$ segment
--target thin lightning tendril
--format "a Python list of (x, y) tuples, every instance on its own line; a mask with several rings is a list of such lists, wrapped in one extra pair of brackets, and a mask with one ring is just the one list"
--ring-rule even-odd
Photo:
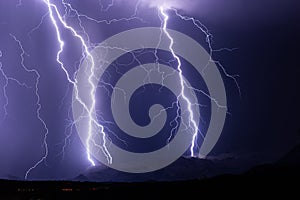
[(183, 20), (188, 22), (192, 22), (194, 26), (202, 32), (206, 37), (206, 42), (208, 46), (209, 50), (209, 52), (208, 52), (210, 56), (207, 64), (202, 71), (203, 74), (210, 63), (214, 63), (218, 65), (216, 66), (219, 66), (224, 75), (229, 78), (233, 80), (238, 90), (239, 95), (241, 96), (241, 90), (239, 85), (237, 79), (239, 76), (240, 75), (233, 75), (229, 74), (221, 62), (217, 60), (213, 59), (213, 53), (215, 52), (226, 51), (230, 51), (230, 52), (237, 49), (238, 48), (228, 48), (214, 49), (212, 46), (212, 40), (213, 36), (209, 31), (207, 27), (201, 22), (199, 20), (189, 16), (185, 16), (180, 14), (177, 9), (173, 8), (171, 8), (178, 17)]
[(30, 69), (25, 66), (25, 60), (24, 55), (25, 57), (26, 53), (22, 45), (21, 41), (16, 38), (17, 37), (12, 34), (9, 35), (16, 41), (21, 51), (20, 58), (21, 56), (21, 65), (23, 69), (27, 72), (32, 73), (34, 73), (36, 77), (35, 85), (36, 105), (37, 105), (36, 114), (38, 119), (41, 123), (42, 124), (45, 131), (43, 141), (43, 145), (45, 153), (44, 154), (39, 161), (38, 161), (31, 167), (26, 171), (25, 176), (24, 178), (27, 179), (30, 172), (43, 162), (45, 162), (48, 155), (48, 149), (47, 138), (49, 131), (45, 122), (42, 118), (40, 114), (40, 112), (42, 108), (42, 106), (40, 102), (39, 89), (39, 84), (40, 76), (39, 72), (35, 69)]
[(2, 121), (3, 120), (4, 120), (8, 114), (7, 110), (8, 102), (9, 104), (7, 93), (7, 89), (9, 82), (9, 76), (8, 78), (4, 71), (2, 63), (0, 61), (0, 71), (2, 75), (5, 80), (5, 83), (2, 88), (3, 92), (3, 95), (5, 100), (5, 104), (3, 106), (4, 113)]
[[(7, 117), (8, 113), (7, 108), (9, 104), (9, 99), (7, 93), (7, 88), (9, 84), (10, 81), (13, 82), (17, 83), (19, 86), (24, 87), (28, 89), (32, 88), (25, 83), (20, 82), (18, 79), (11, 77), (6, 74), (2, 64), (0, 61), (0, 72), (2, 76), (3, 77), (5, 82), (2, 88), (3, 94), (5, 101), (3, 108), (4, 114), (2, 118), (2, 122)], [(2, 57), (2, 53), (0, 50), (0, 57)]]

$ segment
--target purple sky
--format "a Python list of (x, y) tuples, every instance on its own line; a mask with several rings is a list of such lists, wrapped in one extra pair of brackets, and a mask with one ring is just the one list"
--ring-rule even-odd
[[(226, 47), (238, 49), (231, 52), (224, 51), (215, 53), (215, 58), (221, 61), (230, 74), (240, 74), (238, 80), (242, 93), (240, 99), (235, 83), (224, 76), (230, 114), (227, 118), (223, 133), (212, 154), (219, 155), (226, 153), (232, 153), (236, 155), (244, 155), (259, 153), (274, 159), (298, 143), (299, 137), (296, 133), (300, 126), (300, 107), (296, 105), (300, 100), (299, 78), (300, 74), (297, 51), (300, 44), (300, 18), (296, 9), (300, 7), (297, 0), (279, 1), (281, 0), (252, 1), (234, 0), (230, 1), (212, 0), (197, 0), (192, 4), (186, 4), (180, 9), (182, 13), (195, 17), (205, 24), (214, 36), (213, 45), (215, 49)], [(26, 52), (24, 63), (27, 68), (37, 70), (40, 75), (38, 88), (42, 107), (40, 111), (41, 117), (46, 123), (49, 130), (47, 140), (49, 151), (48, 159), (30, 173), (30, 178), (37, 179), (61, 179), (74, 177), (91, 166), (86, 158), (86, 152), (75, 130), (67, 128), (72, 123), (71, 104), (72, 88), (55, 59), (58, 46), (54, 29), (50, 22), (46, 6), (40, 0), (24, 0), (20, 6), (17, 1), (1, 0), (0, 8), (0, 60), (3, 72), (9, 77), (7, 88), (5, 78), (0, 72), (0, 177), (14, 176), (23, 177), (28, 169), (34, 165), (44, 154), (43, 139), (45, 130), (36, 115), (37, 105), (37, 97), (35, 91), (36, 74), (32, 72), (26, 72), (21, 64), (21, 50), (11, 34), (21, 41)], [(138, 11), (138, 17), (142, 18), (144, 22), (137, 20), (116, 22), (109, 25), (102, 23), (97, 23), (82, 19), (83, 23), (92, 43), (98, 43), (111, 36), (122, 31), (139, 27), (160, 26), (160, 21), (155, 8), (143, 6)], [(101, 11), (98, 0), (84, 1), (74, 0), (69, 2), (80, 12), (99, 20), (128, 17), (134, 13), (135, 6), (122, 2), (106, 11)], [(74, 39), (69, 32), (63, 31), (62, 36), (66, 43), (65, 51), (62, 55), (63, 61), (67, 64), (70, 73), (74, 72), (81, 51), (79, 42)], [(180, 31), (192, 37), (201, 44), (205, 44), (204, 38), (201, 32), (196, 30), (191, 23), (184, 23), (171, 13), (170, 28)], [(66, 135), (71, 133), (64, 154), (62, 153)], [(71, 17), (68, 21), (78, 29), (78, 21)], [(5, 117), (5, 108), (6, 100), (4, 86), (8, 98), (7, 113)], [(17, 82), (27, 84), (21, 87)]]

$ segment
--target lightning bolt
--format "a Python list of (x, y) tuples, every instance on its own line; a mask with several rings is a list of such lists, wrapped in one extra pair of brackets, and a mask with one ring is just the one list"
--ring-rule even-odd
[[(48, 149), (47, 138), (49, 131), (45, 122), (42, 118), (40, 114), (40, 112), (42, 108), (42, 106), (40, 102), (39, 90), (38, 86), (39, 86), (40, 75), (38, 71), (35, 69), (31, 69), (27, 68), (24, 62), (25, 62), (25, 60), (24, 56), (27, 55), (22, 45), (21, 41), (17, 39), (15, 35), (11, 34), (10, 35), (15, 41), (18, 45), (21, 51), (20, 58), (21, 56), (21, 65), (23, 69), (27, 72), (32, 73), (34, 73), (36, 77), (35, 86), (36, 103), (37, 107), (36, 111), (36, 115), (41, 124), (42, 124), (45, 131), (44, 133), (43, 144), (44, 150), (45, 152), (41, 159), (39, 160), (31, 167), (26, 171), (25, 176), (24, 178), (27, 179), (30, 172), (43, 162), (45, 161), (48, 155)], [(10, 78), (6, 76), (6, 80), (15, 80), (18, 84), (24, 85), (15, 79), (11, 78)], [(5, 93), (6, 101), (6, 107), (8, 103), (7, 95)], [(2, 68), (1, 70), (2, 74), (4, 74)], [(7, 85), (7, 81), (6, 82), (5, 88)]]
[[(101, 20), (98, 20), (87, 15), (81, 13), (76, 10), (71, 4), (66, 2), (65, 0), (61, 0), (61, 2), (64, 7), (64, 13), (60, 14), (56, 5), (49, 0), (41, 0), (48, 6), (48, 10), (42, 17), (40, 23), (29, 32), (28, 37), (33, 32), (38, 29), (43, 22), (45, 18), (49, 15), (52, 23), (55, 29), (59, 46), (59, 50), (57, 53), (56, 60), (66, 75), (68, 82), (72, 84), (74, 88), (75, 92), (76, 99), (84, 108), (88, 112), (89, 123), (88, 136), (86, 140), (87, 152), (87, 158), (91, 164), (91, 165), (95, 166), (95, 162), (90, 155), (90, 144), (91, 142), (96, 146), (100, 147), (107, 158), (108, 163), (112, 163), (112, 158), (106, 147), (106, 140), (107, 136), (104, 131), (104, 127), (105, 126), (101, 125), (106, 123), (106, 121), (98, 123), (96, 119), (93, 118), (92, 113), (95, 107), (96, 102), (95, 97), (96, 85), (93, 84), (94, 74), (94, 60), (93, 56), (89, 52), (89, 48), (94, 47), (91, 43), (89, 36), (84, 27), (82, 23), (81, 18), (85, 19), (98, 24), (100, 23), (111, 24), (116, 22), (136, 20), (143, 21), (143, 19), (137, 17), (138, 12), (138, 8), (140, 4), (140, 0), (138, 0), (134, 7), (134, 11), (132, 15), (128, 18), (124, 17), (117, 19), (117, 18)], [(73, 81), (67, 69), (64, 65), (60, 58), (60, 56), (64, 49), (64, 42), (61, 36), (61, 33), (59, 29), (59, 24), (72, 33), (74, 37), (80, 40), (82, 46), (83, 52), (80, 64), (86, 56), (90, 63), (90, 70), (89, 83), (91, 87), (90, 94), (90, 98), (92, 101), (92, 105), (89, 107), (79, 98), (78, 93), (78, 87), (76, 77)], [(66, 22), (68, 14), (73, 14), (72, 17), (75, 17), (81, 30), (82, 35)], [(94, 142), (91, 137), (92, 136), (93, 126), (98, 130), (97, 133), (102, 134), (103, 144), (99, 146), (99, 145)], [(73, 127), (76, 122), (72, 122), (74, 123), (69, 123), (65, 130), (66, 137), (64, 141), (64, 145), (62, 149), (62, 153), (63, 155), (71, 134), (66, 134), (68, 128), (72, 132)], [(102, 9), (104, 8), (101, 1), (98, 1), (102, 11), (106, 11), (115, 4), (113, 0), (106, 9)], [(126, 142), (124, 141), (111, 131), (107, 127), (107, 131), (114, 135), (117, 139), (126, 144)], [(108, 83), (100, 82), (106, 85), (113, 88), (113, 86)], [(119, 89), (124, 93), (126, 92), (119, 88)]]
[[(175, 53), (173, 48), (174, 40), (170, 34), (167, 30), (167, 25), (169, 16), (166, 12), (167, 9), (173, 11), (177, 17), (187, 22), (192, 22), (192, 24), (206, 36), (206, 42), (208, 46), (209, 59), (205, 67), (203, 68), (202, 73), (204, 74), (206, 69), (210, 63), (215, 63), (221, 70), (225, 76), (233, 80), (237, 88), (238, 92), (241, 98), (241, 90), (237, 80), (238, 75), (233, 75), (229, 74), (221, 62), (217, 60), (213, 59), (213, 53), (223, 51), (233, 51), (238, 48), (229, 48), (213, 49), (211, 40), (213, 36), (209, 31), (207, 27), (197, 19), (187, 16), (181, 15), (178, 10), (172, 7), (167, 7), (163, 5), (159, 7), (160, 14), (163, 16), (163, 20), (159, 17), (161, 19), (162, 23), (161, 27), (165, 34), (170, 40), (170, 44), (169, 48), (174, 58), (177, 62), (177, 70), (179, 71), (179, 75), (181, 86), (181, 93), (178, 97), (182, 97), (186, 102), (188, 106), (189, 118), (189, 125), (193, 131), (192, 144), (190, 148), (191, 157), (196, 157), (194, 149), (197, 145), (197, 138), (198, 132), (204, 139), (204, 136), (199, 129), (194, 119), (194, 114), (191, 107), (192, 105), (191, 101), (186, 97), (185, 92), (186, 88), (191, 89), (202, 94), (208, 98), (213, 102), (220, 108), (227, 108), (227, 105), (220, 105), (216, 99), (207, 94), (203, 91), (196, 88), (193, 88), (185, 83), (182, 73), (182, 65), (179, 57)], [(174, 120), (178, 125), (177, 119)], [(177, 113), (179, 116), (179, 109)], [(226, 113), (230, 114), (229, 112)]]
[[(93, 167), (96, 165), (90, 154), (91, 150), (90, 149), (90, 143), (92, 142), (99, 147), (92, 139), (93, 132), (96, 128), (97, 134), (102, 134), (103, 143), (100, 147), (107, 159), (108, 163), (112, 163), (112, 158), (106, 146), (106, 135), (104, 131), (104, 127), (100, 124), (97, 121), (93, 116), (93, 112), (95, 108), (96, 102), (95, 95), (96, 87), (93, 82), (94, 78), (94, 73), (95, 65), (93, 56), (89, 53), (89, 45), (85, 41), (81, 35), (77, 33), (77, 32), (74, 28), (67, 24), (64, 18), (60, 13), (56, 5), (50, 2), (50, 0), (43, 0), (48, 9), (49, 15), (56, 32), (57, 40), (59, 44), (59, 49), (57, 53), (56, 60), (59, 65), (66, 75), (68, 82), (73, 85), (75, 92), (75, 96), (76, 100), (80, 103), (87, 112), (89, 121), (88, 126), (88, 131), (87, 129), (88, 136), (86, 140), (87, 152), (87, 158)], [(76, 77), (73, 81), (67, 69), (64, 65), (63, 61), (61, 61), (61, 55), (64, 49), (64, 42), (61, 36), (61, 33), (58, 24), (58, 22), (66, 29), (70, 31), (74, 37), (78, 39), (81, 43), (82, 47), (82, 58), (87, 57), (90, 64), (90, 69), (89, 74), (88, 81), (91, 87), (89, 92), (92, 103), (89, 107), (79, 98), (78, 93), (78, 87)], [(62, 3), (65, 7), (68, 6), (71, 8), (69, 4), (66, 4), (63, 0)]]
[[(8, 113), (7, 108), (9, 104), (9, 99), (7, 93), (7, 88), (9, 84), (10, 81), (14, 82), (20, 86), (28, 89), (32, 88), (25, 83), (20, 82), (19, 80), (13, 77), (8, 76), (5, 72), (5, 71), (1, 62), (0, 63), (0, 72), (2, 76), (3, 77), (5, 82), (2, 88), (3, 92), (3, 97), (4, 95), (5, 102), (3, 106), (4, 116), (3, 114), (2, 122), (7, 117)], [(0, 51), (0, 59), (2, 56), (2, 51)]]
[(170, 42), (169, 48), (172, 55), (175, 58), (177, 62), (177, 69), (179, 73), (180, 83), (181, 87), (181, 91), (179, 96), (177, 96), (178, 101), (177, 102), (177, 109), (178, 107), (177, 113), (179, 113), (179, 98), (181, 98), (182, 97), (187, 104), (187, 106), (189, 114), (189, 124), (193, 131), (192, 143), (190, 148), (191, 156), (191, 157), (195, 157), (194, 148), (196, 144), (196, 141), (198, 133), (198, 127), (195, 121), (194, 117), (194, 113), (192, 110), (192, 104), (188, 97), (185, 95), (186, 87), (187, 84), (184, 79), (183, 74), (182, 68), (182, 64), (180, 59), (176, 54), (173, 47), (174, 43), (174, 40), (168, 31), (167, 28), (168, 21), (169, 17), (165, 11), (164, 5), (159, 8), (161, 13), (163, 17), (163, 21), (162, 28), (166, 36), (169, 38)]

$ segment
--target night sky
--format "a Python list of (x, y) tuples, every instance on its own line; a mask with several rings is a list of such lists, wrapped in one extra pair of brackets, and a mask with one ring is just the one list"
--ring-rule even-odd
[[(221, 136), (209, 156), (221, 157), (227, 155), (250, 157), (256, 156), (258, 161), (274, 161), (300, 142), (300, 68), (299, 64), (300, 26), (299, 2), (295, 0), (254, 0), (250, 1), (236, 0), (227, 1), (215, 0), (197, 0), (174, 4), (182, 14), (199, 19), (208, 29), (213, 36), (212, 43), (213, 49), (229, 48), (234, 50), (215, 51), (212, 57), (222, 63), (228, 74), (237, 75), (238, 87), (233, 79), (228, 77), (220, 70), (226, 90), (228, 113)], [(21, 50), (12, 36), (20, 40), (26, 53), (24, 63), (28, 69), (36, 69), (40, 75), (38, 89), (41, 105), (40, 116), (45, 122), (49, 131), (47, 138), (48, 154), (47, 160), (36, 167), (28, 176), (32, 179), (68, 179), (76, 176), (90, 167), (86, 155), (86, 151), (72, 123), (72, 85), (67, 82), (66, 77), (55, 60), (58, 47), (55, 31), (50, 21), (47, 6), (40, 0), (26, 0), (20, 1), (0, 0), (0, 56), (1, 70), (8, 78), (7, 85), (4, 74), (0, 73), (0, 178), (14, 177), (23, 178), (27, 170), (40, 160), (44, 153), (43, 139), (45, 132), (43, 125), (38, 119), (36, 113), (38, 108), (35, 87), (37, 76), (33, 71), (27, 73), (22, 67), (20, 54)], [(125, 20), (108, 24), (104, 22), (97, 23), (83, 18), (82, 23), (89, 36), (90, 42), (94, 44), (100, 43), (111, 36), (126, 30), (142, 27), (160, 27), (161, 22), (157, 14), (157, 9), (144, 1), (138, 10), (137, 17), (141, 19)], [(116, 5), (108, 9), (109, 1), (104, 1), (102, 10), (98, 0), (83, 1), (70, 0), (71, 5), (80, 12), (99, 20), (106, 20), (128, 18), (134, 14), (134, 1), (117, 1)], [(60, 26), (65, 44), (65, 50), (61, 58), (67, 66), (70, 74), (75, 74), (81, 54), (80, 42)], [(184, 33), (194, 39), (208, 51), (208, 47), (205, 41), (205, 35), (190, 22), (184, 22), (171, 11), (168, 11), (170, 18), (168, 28)], [(132, 98), (130, 112), (138, 125), (147, 125), (149, 118), (141, 119), (148, 110), (138, 103), (138, 95), (140, 91), (136, 91), (137, 98)], [(156, 86), (147, 86), (145, 96), (147, 106), (158, 103), (155, 94)], [(134, 149), (128, 148), (128, 150), (138, 152), (150, 151), (163, 145), (160, 140), (153, 146), (141, 145)], [(169, 90), (163, 89), (164, 95), (157, 97), (161, 104), (168, 105), (168, 101), (174, 97)], [(70, 14), (67, 22), (79, 30), (78, 21)], [(210, 119), (209, 102), (203, 101), (208, 104), (208, 108), (203, 108), (204, 120)], [(198, 77), (193, 80), (206, 89), (202, 79)], [(160, 52), (161, 57), (170, 58), (170, 53)], [(101, 87), (97, 92), (98, 96), (105, 94)], [(60, 3), (58, 3), (61, 13), (65, 12)], [(174, 115), (175, 110), (170, 110), (169, 117)], [(194, 72), (186, 70), (187, 76)], [(100, 104), (99, 109), (107, 105)], [(126, 63), (126, 58), (119, 58)], [(114, 82), (114, 77), (108, 79)], [(239, 95), (238, 85), (241, 91)], [(5, 95), (8, 99), (7, 105)]]

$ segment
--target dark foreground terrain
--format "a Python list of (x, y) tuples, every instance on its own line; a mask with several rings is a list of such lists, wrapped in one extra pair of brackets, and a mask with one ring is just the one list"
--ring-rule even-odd
[(162, 199), (163, 196), (168, 196), (175, 197), (181, 195), (188, 197), (194, 197), (199, 196), (199, 198), (206, 196), (214, 197), (219, 195), (223, 196), (237, 196), (243, 199), (250, 195), (254, 195), (258, 197), (262, 194), (272, 196), (283, 195), (285, 198), (296, 194), (299, 198), (299, 181), (300, 175), (298, 168), (266, 166), (262, 166), (252, 170), (242, 175), (224, 175), (208, 179), (171, 182), (118, 183), (107, 183), (85, 182), (51, 181), (45, 181), (41, 182), (35, 181), (26, 182), (22, 181), (8, 181), (4, 180), (0, 182), (0, 199), (62, 199), (66, 198), (85, 199), (109, 199), (118, 197), (144, 199)]
[(202, 178), (185, 181), (157, 181), (135, 182), (106, 182), (70, 181), (22, 181), (0, 180), (0, 200), (4, 199), (70, 199), (110, 199), (114, 198), (131, 199), (167, 199), (163, 197), (169, 196), (179, 198), (183, 195), (187, 197), (200, 198), (204, 196), (213, 197), (238, 196), (239, 200), (251, 197), (255, 199), (267, 195), (267, 197), (279, 197), (278, 194), (285, 199), (290, 199), (293, 195), (297, 200), (299, 196), (300, 188), (299, 184), (300, 180), (300, 144), (275, 163), (257, 166), (246, 172), (241, 174), (229, 174), (221, 175), (209, 178)]

